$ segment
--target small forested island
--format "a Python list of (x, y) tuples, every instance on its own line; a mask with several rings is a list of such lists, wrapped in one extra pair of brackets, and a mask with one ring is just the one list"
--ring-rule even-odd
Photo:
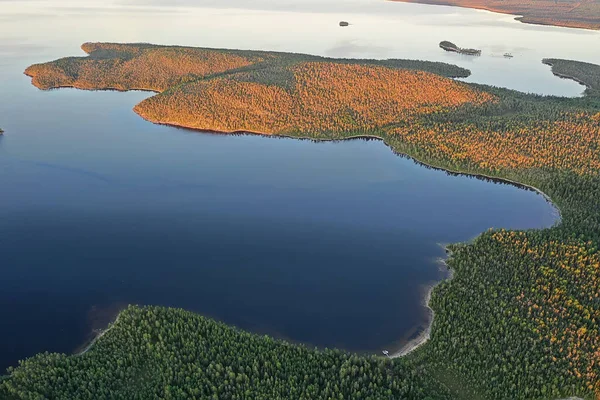
[(461, 48), (459, 47), (455, 44), (451, 42), (447, 41), (443, 41), (439, 44), (440, 48), (441, 48), (447, 51), (454, 52), (467, 55), (474, 55), (478, 56), (481, 55), (481, 50), (475, 49), (465, 48)]
[(547, 0), (524, 1), (520, 0), (391, 0), (393, 1), (451, 6), (479, 9), (500, 13), (518, 15), (515, 19), (524, 23), (558, 26), (598, 30), (600, 29), (600, 2), (596, 0), (563, 0), (559, 1)]
[(349, 26), (349, 22), (345, 21), (340, 21), (339, 24), (340, 27), (345, 27)]
[(379, 137), (397, 152), (437, 168), (516, 182), (541, 190), (560, 208), (562, 221), (550, 229), (522, 231), (490, 230), (468, 243), (450, 245), (449, 265), (455, 277), (436, 286), (429, 303), (435, 313), (430, 340), (409, 355), (396, 359), (352, 355), (338, 350), (314, 350), (237, 330), (185, 311), (152, 307), (126, 309), (88, 352), (78, 355), (41, 354), (24, 361), (0, 381), (0, 399), (194, 398), (237, 399), (557, 399), (575, 396), (590, 400), (600, 398), (600, 90), (598, 65), (552, 62), (559, 72), (588, 84), (586, 95), (580, 98), (544, 97), (450, 79), (469, 72), (449, 64), (399, 60), (380, 61), (332, 59), (296, 54), (133, 44), (89, 43), (83, 45), (88, 57), (71, 57), (29, 67), (26, 72), (38, 88), (74, 87), (84, 89), (151, 90), (159, 93), (135, 105), (135, 111), (148, 121), (208, 131), (255, 133), (328, 140), (362, 136)]

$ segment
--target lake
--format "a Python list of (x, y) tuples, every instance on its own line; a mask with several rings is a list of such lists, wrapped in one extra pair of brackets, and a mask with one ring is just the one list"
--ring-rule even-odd
[[(469, 240), (490, 227), (523, 229), (549, 227), (558, 220), (556, 210), (537, 193), (512, 186), (429, 169), (392, 153), (382, 142), (370, 140), (318, 143), (290, 139), (206, 134), (147, 123), (130, 110), (149, 93), (88, 92), (66, 89), (41, 92), (21, 73), (29, 64), (80, 53), (79, 46), (86, 41), (132, 41), (293, 51), (341, 57), (418, 58), (456, 63), (474, 71), (469, 80), (540, 93), (575, 96), (583, 92), (581, 85), (554, 77), (539, 61), (543, 57), (569, 57), (597, 63), (600, 56), (571, 45), (573, 39), (590, 46), (599, 40), (598, 32), (523, 25), (504, 15), (469, 10), (369, 1), (303, 3), (300, 10), (290, 2), (256, 2), (251, 10), (240, 10), (241, 4), (230, 0), (192, 8), (185, 0), (167, 8), (151, 0), (81, 6), (74, 2), (3, 2), (0, 23), (0, 125), (6, 132), (0, 139), (0, 255), (0, 318), (4, 321), (0, 336), (0, 370), (40, 351), (72, 352), (84, 343), (95, 328), (104, 327), (117, 310), (130, 303), (166, 305), (186, 308), (249, 330), (322, 347), (336, 347), (368, 353), (397, 349), (427, 321), (422, 297), (429, 286), (447, 276), (438, 259), (445, 256), (441, 244)], [(443, 39), (485, 50), (482, 56), (474, 59), (441, 51), (436, 44)], [(516, 58), (509, 60), (493, 54), (512, 50)], [(346, 29), (336, 26), (342, 18), (354, 24)], [(502, 33), (493, 43), (490, 32)], [(555, 37), (548, 44), (541, 37)]]

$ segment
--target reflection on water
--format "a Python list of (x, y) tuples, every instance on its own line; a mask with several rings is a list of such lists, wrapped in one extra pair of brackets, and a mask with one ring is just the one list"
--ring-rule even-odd
[(325, 55), (329, 57), (338, 58), (386, 58), (385, 55), (389, 53), (390, 49), (382, 46), (376, 46), (372, 45), (368, 46), (359, 44), (356, 40), (342, 40), (330, 48), (325, 51)]
[[(212, 3), (180, 2), (131, 2), (2, 2), (0, 33), (0, 125), (7, 133), (0, 138), (1, 242), (0, 318), (7, 322), (0, 333), (0, 368), (40, 351), (71, 351), (89, 335), (88, 312), (129, 303), (181, 306), (251, 330), (323, 346), (336, 346), (366, 352), (389, 347), (421, 325), (426, 315), (421, 305), (422, 288), (445, 275), (434, 261), (444, 253), (437, 243), (469, 240), (489, 227), (526, 228), (550, 226), (556, 218), (553, 208), (533, 192), (425, 168), (395, 155), (377, 140), (324, 143), (245, 136), (210, 135), (149, 124), (130, 111), (148, 93), (87, 92), (67, 89), (44, 92), (35, 89), (22, 73), (29, 64), (81, 53), (79, 46), (86, 41), (149, 42), (217, 47), (281, 50), (345, 57), (414, 58), (453, 62), (473, 70), (472, 80), (544, 93), (578, 95), (581, 86), (554, 78), (540, 60), (544, 57), (565, 57), (597, 62), (600, 55), (585, 50), (596, 45), (599, 35), (570, 29), (531, 27), (492, 13), (365, 0), (291, 3), (278, 1)], [(444, 39), (485, 50), (482, 57), (470, 58), (441, 51), (437, 43)], [(336, 26), (341, 18), (353, 23), (348, 29)], [(504, 51), (513, 51), (514, 59), (496, 57)]]

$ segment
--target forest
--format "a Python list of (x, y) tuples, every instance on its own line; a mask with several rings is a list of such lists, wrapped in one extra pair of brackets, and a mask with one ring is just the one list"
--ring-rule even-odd
[(82, 355), (40, 354), (21, 363), (1, 385), (6, 399), (141, 399), (298, 399), (450, 399), (449, 390), (430, 377), (425, 369), (412, 366), (406, 361), (375, 357), (362, 357), (337, 350), (319, 351), (262, 336), (247, 333), (181, 309), (130, 306), (119, 315), (118, 319), (90, 351)]
[(455, 44), (451, 42), (447, 41), (443, 41), (439, 43), (440, 48), (441, 48), (447, 51), (454, 52), (466, 55), (481, 55), (481, 50), (476, 49), (462, 48), (459, 47)]
[(135, 106), (135, 111), (150, 121), (212, 131), (235, 132), (242, 131), (326, 140), (365, 135), (381, 137), (396, 153), (405, 154), (432, 167), (507, 180), (538, 188), (560, 208), (561, 221), (550, 229), (525, 231), (490, 230), (468, 243), (450, 245), (448, 264), (454, 271), (454, 278), (435, 287), (430, 304), (435, 312), (430, 341), (405, 358), (390, 360), (352, 355), (336, 350), (318, 351), (235, 330), (181, 310), (129, 307), (89, 353), (79, 356), (43, 354), (24, 361), (0, 383), (0, 390), (17, 399), (106, 398), (136, 398), (137, 390), (148, 398), (355, 398), (554, 399), (576, 396), (600, 400), (600, 84), (600, 65), (551, 60), (555, 71), (587, 84), (586, 96), (579, 98), (545, 97), (449, 79), (469, 72), (446, 64), (414, 61), (338, 60), (295, 54), (199, 49), (145, 45), (85, 44), (89, 57), (63, 59), (27, 68), (35, 85), (43, 89), (66, 86), (94, 89), (117, 88), (121, 90), (144, 87), (160, 92)]
[(550, 66), (553, 73), (558, 76), (569, 79), (573, 79), (586, 86), (586, 90), (587, 94), (596, 95), (600, 94), (600, 72), (595, 64), (570, 60), (560, 59), (544, 59), (543, 63)]

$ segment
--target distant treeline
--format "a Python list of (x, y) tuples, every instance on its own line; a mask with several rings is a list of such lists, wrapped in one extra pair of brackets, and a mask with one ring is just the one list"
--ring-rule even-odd
[(594, 0), (537, 0), (533, 1), (513, 0), (393, 0), (413, 3), (436, 4), (448, 6), (455, 6), (487, 10), (506, 14), (519, 15), (515, 19), (525, 23), (592, 29), (596, 30), (600, 29), (600, 1)]

